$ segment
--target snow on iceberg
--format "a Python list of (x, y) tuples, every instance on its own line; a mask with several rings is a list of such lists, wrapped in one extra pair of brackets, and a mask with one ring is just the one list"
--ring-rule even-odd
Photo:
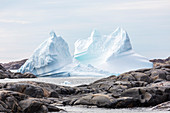
[(36, 75), (42, 75), (53, 71), (59, 69), (72, 62), (72, 57), (69, 51), (69, 49), (68, 45), (61, 36), (55, 36), (57, 35), (53, 32), (50, 33), (50, 38), (45, 41), (34, 51), (32, 55), (19, 70), (19, 72), (23, 73), (26, 72), (30, 72)]
[(142, 56), (135, 53), (132, 49), (132, 48), (129, 37), (126, 31), (121, 28), (117, 28), (114, 32), (107, 36), (101, 36), (100, 33), (95, 30), (92, 32), (90, 37), (86, 39), (81, 39), (75, 42), (75, 47), (74, 58), (78, 60), (81, 63), (85, 64), (89, 64), (93, 65), (93, 66), (103, 70), (108, 71), (112, 73), (120, 73), (132, 70), (143, 68), (150, 68), (152, 67), (152, 63), (150, 63), (148, 59)]
[(68, 45), (61, 36), (55, 36), (57, 35), (53, 32), (50, 33), (50, 38), (45, 41), (34, 51), (32, 55), (18, 71), (22, 73), (29, 72), (30, 72), (38, 76), (60, 77), (67, 76), (102, 76), (111, 75), (111, 73), (105, 71), (99, 70), (90, 65), (87, 65), (81, 64), (72, 57), (69, 51), (69, 49)]

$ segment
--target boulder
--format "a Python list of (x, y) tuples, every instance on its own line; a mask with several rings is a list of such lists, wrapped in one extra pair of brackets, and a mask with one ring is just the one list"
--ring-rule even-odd
[(170, 80), (170, 75), (167, 75), (166, 78), (169, 82)]
[(151, 81), (150, 77), (146, 74), (145, 73), (135, 72), (136, 73), (132, 73), (134, 77), (135, 77), (137, 81), (143, 81), (148, 83), (152, 82)]
[(7, 90), (21, 92), (19, 93), (23, 93), (32, 97), (34, 97), (39, 98), (44, 97), (44, 92), (43, 88), (30, 84), (26, 83), (10, 83), (8, 84), (7, 84), (5, 89)]
[(111, 108), (129, 108), (136, 107), (140, 106), (140, 104), (139, 100), (131, 97), (121, 97), (119, 98), (114, 100), (111, 105)]
[(153, 69), (151, 72), (151, 80), (152, 78), (154, 82), (157, 78), (158, 79), (166, 80), (166, 71), (161, 69)]
[(44, 101), (34, 98), (28, 98), (28, 99), (20, 101), (19, 104), (22, 109), (22, 112), (27, 113), (40, 113), (55, 112), (59, 112), (61, 109), (58, 108), (49, 104)]
[(124, 73), (120, 75), (115, 79), (118, 81), (135, 81), (136, 79), (130, 74), (132, 73)]
[(74, 102), (74, 105), (89, 105), (93, 106), (94, 105), (98, 107), (110, 107), (111, 105), (111, 98), (106, 95), (100, 94), (95, 94), (93, 95), (89, 95), (81, 97), (81, 98)]
[(22, 111), (20, 106), (19, 106), (18, 102), (28, 98), (29, 97), (25, 95), (17, 92), (8, 91), (4, 90), (1, 90), (0, 93), (0, 109), (1, 107), (0, 111), (3, 112), (11, 113), (12, 112), (17, 113), (15, 112), (20, 112)]
[(13, 91), (0, 90), (0, 112), (15, 113), (42, 113), (53, 112), (57, 112), (61, 110), (61, 109), (58, 108), (52, 105), (51, 104), (51, 100), (45, 99), (35, 98), (31, 98), (27, 95), (17, 92)]

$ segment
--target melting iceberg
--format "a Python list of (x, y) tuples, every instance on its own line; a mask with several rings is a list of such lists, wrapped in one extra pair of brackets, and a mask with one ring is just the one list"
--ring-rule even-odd
[(90, 65), (84, 65), (79, 63), (78, 61), (74, 60), (69, 51), (69, 49), (68, 45), (61, 36), (55, 36), (57, 35), (53, 32), (50, 33), (50, 38), (45, 41), (34, 51), (32, 55), (18, 71), (22, 73), (29, 72), (30, 72), (38, 76), (49, 76), (53, 77), (68, 76), (101, 76), (110, 75), (110, 73), (105, 71), (99, 70)]
[(93, 65), (93, 66), (103, 70), (108, 71), (112, 73), (120, 73), (136, 69), (145, 68), (150, 68), (152, 67), (152, 63), (150, 63), (148, 59), (142, 56), (135, 53), (132, 49), (132, 48), (129, 37), (126, 31), (121, 28), (117, 28), (114, 32), (107, 36), (101, 36), (99, 32), (95, 30), (92, 32), (90, 37), (86, 39), (81, 39), (75, 42), (75, 47), (74, 58), (78, 60), (81, 63), (85, 64), (89, 64)]

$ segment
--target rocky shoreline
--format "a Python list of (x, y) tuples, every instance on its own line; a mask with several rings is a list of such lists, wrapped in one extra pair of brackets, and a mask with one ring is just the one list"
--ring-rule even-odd
[(24, 78), (36, 78), (36, 76), (32, 74), (27, 72), (28, 73), (21, 74), (23, 73), (15, 72), (15, 73), (10, 71), (10, 70), (5, 69), (1, 64), (0, 66), (0, 79), (10, 78), (11, 79)]
[(74, 106), (80, 105), (87, 106), (94, 106), (106, 108), (122, 108), (145, 107), (153, 107), (153, 110), (157, 109), (164, 110), (169, 110), (170, 102), (170, 65), (165, 65), (159, 66), (149, 69), (142, 69), (125, 73), (118, 76), (112, 76), (98, 80), (90, 84), (86, 85), (86, 84), (74, 87), (70, 87), (66, 86), (56, 85), (48, 83), (30, 81), (20, 82), (4, 83), (0, 83), (0, 110), (3, 112), (15, 112), (28, 113), (32, 112), (41, 113), (45, 113), (53, 111), (57, 112), (63, 110), (56, 107), (57, 104), (63, 106), (67, 105)]
[[(31, 81), (15, 82), (4, 83), (0, 83), (0, 112), (14, 113), (18, 112), (19, 113), (40, 113), (55, 112), (64, 111), (61, 109), (56, 107), (57, 105), (64, 106), (68, 105), (71, 106), (77, 106), (81, 105), (86, 106), (94, 106), (102, 108), (123, 108), (146, 107), (152, 107), (153, 110), (163, 110), (170, 111), (170, 64), (166, 63), (160, 65), (156, 65), (150, 69), (141, 69), (124, 73), (118, 76), (112, 76), (98, 80), (92, 83), (88, 84), (83, 84), (78, 86), (72, 87), (57, 85), (48, 83)], [(29, 73), (22, 74), (20, 73), (13, 73), (7, 70), (0, 65), (0, 74), (2, 79), (7, 77), (14, 78), (24, 77), (28, 74), (28, 78), (36, 77)]]

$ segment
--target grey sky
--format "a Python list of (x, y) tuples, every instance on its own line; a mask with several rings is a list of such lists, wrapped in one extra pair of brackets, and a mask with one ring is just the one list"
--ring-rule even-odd
[(6, 62), (19, 59), (28, 58), (32, 53), (35, 48), (46, 39), (48, 38), (51, 30), (55, 31), (57, 34), (62, 36), (69, 44), (70, 50), (72, 54), (74, 50), (74, 43), (77, 39), (81, 38), (85, 38), (89, 36), (93, 28), (95, 28), (100, 31), (101, 34), (105, 35), (109, 34), (115, 30), (119, 26), (124, 28), (128, 33), (134, 50), (138, 53), (149, 58), (167, 58), (170, 54), (170, 35), (170, 0), (105, 0), (0, 0), (0, 62)]

